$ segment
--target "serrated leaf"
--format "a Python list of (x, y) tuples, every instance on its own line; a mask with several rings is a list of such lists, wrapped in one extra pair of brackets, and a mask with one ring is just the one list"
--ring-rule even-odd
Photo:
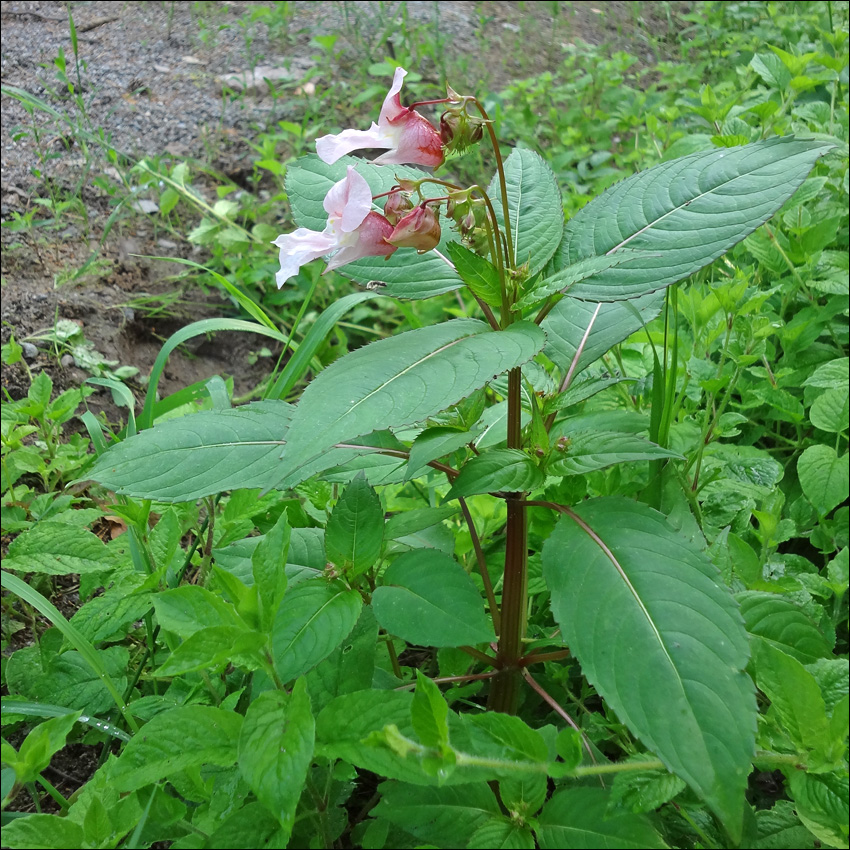
[(627, 247), (647, 251), (658, 255), (607, 270), (577, 283), (570, 291), (571, 296), (592, 301), (613, 301), (638, 297), (667, 286), (690, 275), (717, 258), (776, 213), (803, 182), (818, 158), (830, 149), (829, 144), (786, 137), (777, 137), (747, 145), (694, 154), (652, 167), (621, 182), (581, 209), (569, 222), (564, 234), (565, 265)]
[(269, 488), (278, 478), (275, 471), (292, 409), (291, 405), (277, 401), (262, 401), (229, 410), (206, 411), (167, 421), (127, 439), (113, 447), (98, 459), (88, 474), (91, 479), (118, 493), (168, 502), (190, 501), (232, 489)]
[[(397, 183), (397, 178), (420, 179), (429, 175), (416, 169), (404, 166), (381, 167), (358, 158), (344, 157), (329, 166), (314, 155), (301, 158), (287, 169), (285, 184), (296, 223), (312, 230), (323, 231), (327, 223), (327, 214), (322, 204), (327, 193), (334, 184), (345, 177), (349, 165), (354, 166), (370, 186), (373, 196), (387, 192)], [(420, 299), (448, 292), (461, 286), (462, 282), (453, 267), (433, 251), (420, 255), (411, 249), (400, 249), (388, 258), (368, 257), (346, 265), (339, 271), (364, 285), (375, 280), (385, 284), (381, 293), (401, 298)], [(421, 189), (426, 196), (435, 197), (440, 194), (445, 194), (445, 190), (432, 184), (424, 184)], [(447, 226), (437, 250), (445, 254), (447, 241), (453, 235)]]
[(446, 501), (477, 494), (501, 491), (510, 492), (520, 492), (529, 491), (542, 486), (544, 479), (543, 473), (530, 457), (522, 451), (514, 449), (493, 449), (471, 459), (464, 465), (444, 499)]
[(802, 386), (809, 386), (823, 388), (840, 388), (845, 387), (850, 379), (850, 358), (844, 357), (830, 361), (821, 365), (803, 382)]
[(325, 531), (325, 546), (328, 559), (349, 578), (355, 577), (377, 565), (381, 555), (384, 527), (384, 514), (379, 497), (362, 473), (353, 479), (343, 492), (329, 517)]
[(468, 783), (458, 787), (424, 787), (406, 785), (396, 782), (386, 782), (380, 786), (381, 800), (373, 811), (374, 815), (385, 819), (431, 845), (446, 847), (465, 847), (477, 828), (485, 822), (500, 813), (496, 799), (486, 783)]
[(565, 641), (580, 662), (584, 673), (619, 717), (668, 767), (695, 789), (734, 835), (741, 830), (744, 793), (755, 743), (756, 707), (753, 685), (744, 671), (748, 658), (747, 635), (735, 601), (721, 583), (720, 574), (695, 545), (669, 528), (662, 515), (646, 506), (619, 498), (603, 498), (583, 503), (570, 516), (562, 518), (543, 549), (544, 577), (552, 593), (552, 609)]
[[(633, 771), (619, 773), (615, 776), (611, 790), (610, 806), (614, 811), (618, 806), (636, 813), (652, 812), (671, 800), (687, 786), (683, 780), (673, 774), (657, 770), (649, 770), (641, 772)], [(645, 756), (636, 756), (629, 760), (632, 762), (640, 762)]]
[(365, 346), (339, 359), (319, 374), (306, 389), (292, 418), (282, 459), (281, 479), (301, 468), (310, 460), (341, 441), (349, 441), (379, 428), (396, 427), (420, 421), (454, 404), (498, 375), (527, 361), (543, 347), (544, 334), (537, 326), (529, 322), (516, 323), (503, 331), (493, 333), (483, 321), (459, 319), (410, 331)]
[(803, 826), (793, 807), (793, 802), (786, 800), (778, 800), (771, 809), (758, 811), (755, 814), (758, 832), (758, 837), (754, 845), (757, 850), (785, 850), (785, 848), (795, 848), (795, 850), (814, 850), (814, 837), (810, 831)]
[[(504, 172), (507, 189), (508, 213), (507, 217), (512, 235), (517, 267), (528, 263), (532, 274), (543, 268), (551, 257), (560, 241), (564, 230), (564, 220), (560, 190), (551, 169), (538, 154), (527, 149), (518, 148), (513, 151), (504, 163)], [(506, 219), (497, 175), (495, 175), (488, 189), (500, 228), (504, 228)]]
[(541, 850), (614, 850), (618, 848), (644, 848), (662, 848), (667, 847), (644, 815), (630, 813), (608, 814), (609, 793), (601, 788), (580, 787), (557, 791), (544, 807), (540, 815), (536, 832)]
[(807, 828), (822, 842), (832, 847), (847, 848), (850, 829), (848, 810), (849, 799), (847, 770), (817, 775), (798, 770), (791, 771), (787, 777), (790, 793), (794, 801), (798, 815)]
[(272, 632), (272, 647), (275, 667), (281, 680), (287, 682), (303, 674), (327, 657), (351, 632), (360, 614), (363, 601), (357, 592), (346, 588), (341, 582), (329, 582), (324, 579), (315, 579), (302, 582), (288, 592), (277, 612)]
[(212, 626), (227, 626), (238, 627), (242, 624), (233, 606), (226, 602), (223, 598), (204, 588), (192, 585), (186, 585), (160, 592), (154, 596), (154, 605), (160, 626), (184, 639), (205, 628)]
[(416, 477), (423, 467), (432, 461), (451, 453), (473, 441), (476, 435), (469, 431), (461, 431), (454, 428), (442, 426), (426, 429), (416, 437), (410, 449), (408, 464), (408, 471), (405, 476), (409, 479)]
[(374, 591), (372, 599), (373, 610), (378, 621), (388, 632), (414, 644), (429, 646), (458, 646), (492, 641), (495, 635), (484, 611), (484, 604), (477, 587), (461, 566), (449, 556), (434, 550), (415, 550), (402, 555), (393, 562), (382, 577), (382, 585)]
[(474, 833), (466, 846), (471, 850), (475, 848), (497, 848), (501, 850), (532, 850), (536, 847), (533, 833), (530, 829), (513, 820), (503, 817), (498, 817), (485, 822)]
[[(643, 327), (659, 314), (664, 302), (664, 293), (656, 292), (628, 302), (613, 302), (596, 304), (567, 297), (558, 302), (541, 324), (547, 335), (547, 341), (543, 352), (566, 373), (579, 352), (574, 376), (608, 352), (612, 347)], [(559, 254), (555, 255), (555, 267), (559, 268)]]
[(155, 672), (155, 676), (170, 677), (207, 669), (212, 669), (232, 663), (236, 666), (252, 670), (258, 669), (262, 665), (258, 651), (266, 644), (266, 637), (262, 633), (247, 630), (244, 626), (212, 626), (196, 632), (190, 636), (173, 651), (171, 655)]
[(439, 748), (448, 744), (448, 705), (437, 685), (417, 669), (416, 674), (417, 683), (411, 708), (411, 722), (420, 742), (425, 746), (431, 748)]
[(4, 825), (3, 830), (3, 846), (17, 850), (55, 850), (59, 848), (83, 847), (84, 836), (82, 827), (64, 817), (50, 814), (31, 814), (25, 817), (18, 818)]
[(810, 663), (818, 659), (831, 656), (832, 648), (820, 630), (793, 601), (776, 594), (753, 591), (747, 591), (736, 595), (749, 633), (758, 637), (804, 664)]
[(815, 427), (829, 433), (840, 433), (846, 431), (850, 425), (850, 393), (847, 386), (840, 388), (830, 388), (816, 398), (811, 407), (809, 414), (810, 420)]
[(553, 452), (546, 471), (552, 475), (578, 475), (620, 463), (665, 458), (683, 459), (678, 453), (663, 448), (638, 436), (608, 431), (591, 432), (587, 431), (578, 431), (569, 433), (568, 442), (563, 453)]
[(113, 569), (116, 564), (115, 556), (98, 537), (86, 529), (64, 522), (45, 520), (33, 526), (18, 536), (9, 547), (8, 555), (3, 558), (3, 567), (8, 570), (58, 575), (73, 573), (83, 574)]
[(472, 292), (486, 303), (492, 306), (499, 306), (501, 302), (501, 291), (498, 271), (492, 263), (456, 242), (450, 242), (447, 246), (448, 253), (455, 265), (457, 272)]
[(587, 378), (577, 382), (573, 382), (567, 390), (545, 400), (543, 411), (544, 416), (575, 405), (612, 386), (622, 383), (632, 383), (637, 379), (631, 378), (616, 378), (602, 377), (600, 378)]
[(315, 737), (315, 725), (310, 702), (303, 679), (298, 679), (289, 695), (280, 691), (272, 691), (261, 694), (248, 708), (239, 738), (238, 753), (239, 770), (259, 800), (278, 820), (287, 838), (291, 832), (295, 813), (312, 759)]
[(847, 455), (839, 458), (834, 448), (823, 444), (806, 447), (797, 462), (797, 471), (803, 492), (820, 514), (824, 515), (846, 500), (850, 494), (850, 473)]
[(287, 586), (286, 568), (291, 536), (287, 513), (283, 511), (275, 524), (263, 537), (253, 552), (251, 560), (253, 577), (260, 609), (260, 628), (266, 634), (270, 631), (276, 613), (284, 597)]
[(132, 791), (188, 768), (207, 764), (228, 767), (235, 763), (237, 756), (237, 745), (243, 718), (234, 712), (201, 705), (192, 705), (172, 709), (156, 715), (144, 728), (143, 733), (134, 736), (125, 748), (112, 770), (112, 782), (118, 791)]
[(401, 512), (389, 518), (386, 523), (385, 530), (385, 537), (389, 540), (398, 540), (425, 530), (441, 523), (446, 519), (456, 514), (458, 510), (457, 505), (447, 505), (436, 508), (427, 508)]

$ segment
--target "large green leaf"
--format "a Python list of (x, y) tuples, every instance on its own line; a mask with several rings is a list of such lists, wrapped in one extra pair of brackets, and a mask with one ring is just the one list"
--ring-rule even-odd
[[(406, 166), (381, 167), (360, 159), (345, 157), (330, 165), (323, 162), (314, 154), (303, 158), (287, 169), (286, 187), (296, 223), (312, 230), (323, 231), (327, 223), (327, 214), (321, 203), (333, 184), (344, 178), (350, 164), (367, 180), (374, 196), (389, 191), (397, 182), (397, 177), (416, 179), (428, 176), (423, 172)], [(421, 299), (448, 292), (461, 286), (462, 282), (452, 266), (435, 251), (419, 255), (412, 249), (400, 249), (387, 259), (377, 257), (365, 258), (344, 266), (341, 271), (363, 285), (377, 280), (384, 285), (380, 293), (402, 298)], [(427, 184), (422, 188), (425, 195), (433, 197), (446, 193), (442, 187)], [(447, 226), (437, 250), (444, 256), (446, 252), (446, 244), (453, 235)], [(382, 210), (385, 199), (378, 201)]]
[(483, 600), (473, 581), (460, 565), (449, 556), (432, 549), (419, 549), (404, 554), (395, 560), (382, 576), (382, 585), (375, 590), (372, 599), (374, 614), (384, 629), (414, 644), (432, 646), (455, 646), (488, 642), (494, 639), (493, 630), (484, 612)]
[(530, 457), (522, 451), (514, 449), (493, 449), (468, 461), (464, 466), (445, 497), (445, 501), (476, 494), (500, 491), (518, 492), (532, 490), (543, 485), (544, 479), (543, 473)]
[(820, 444), (807, 447), (797, 460), (797, 470), (801, 486), (805, 495), (821, 515), (825, 515), (848, 498), (850, 491), (850, 474), (847, 454), (839, 458), (834, 447)]
[(753, 684), (744, 671), (749, 656), (747, 636), (736, 602), (721, 583), (720, 574), (697, 547), (671, 529), (661, 514), (641, 504), (614, 497), (588, 501), (561, 519), (543, 550), (543, 574), (552, 594), (552, 609), (566, 642), (579, 661), (586, 676), (625, 724), (674, 772), (694, 787), (734, 834), (740, 834), (746, 784), (754, 748), (757, 712)]
[(541, 850), (588, 850), (593, 847), (600, 850), (662, 848), (666, 846), (645, 815), (626, 813), (608, 813), (609, 792), (600, 788), (579, 787), (557, 791), (540, 813), (537, 835)]
[(98, 537), (86, 529), (64, 522), (46, 520), (35, 525), (13, 541), (3, 561), (3, 568), (24, 573), (45, 573), (49, 575), (83, 574), (110, 570), (116, 566), (115, 556)]
[(555, 451), (547, 467), (547, 473), (554, 475), (578, 475), (624, 462), (668, 458), (682, 458), (678, 453), (663, 448), (638, 436), (610, 431), (579, 431), (569, 433), (568, 442), (562, 455)]
[(164, 422), (116, 445), (98, 459), (88, 476), (118, 493), (170, 502), (193, 500), (229, 489), (268, 488), (278, 479), (275, 470), (293, 407), (281, 401), (262, 401), (229, 410), (201, 412)]
[(664, 293), (656, 292), (627, 303), (617, 302), (595, 304), (567, 297), (558, 302), (541, 325), (548, 335), (544, 353), (564, 371), (568, 369), (579, 351), (574, 376), (601, 357), (615, 345), (639, 330), (659, 314), (664, 301)]
[(607, 269), (574, 285), (570, 290), (571, 296), (592, 301), (614, 301), (637, 297), (664, 287), (685, 278), (722, 255), (777, 212), (803, 182), (817, 159), (832, 147), (824, 142), (799, 140), (792, 137), (778, 137), (748, 145), (692, 154), (654, 167), (622, 181), (579, 211), (568, 223), (557, 270), (590, 257), (601, 256), (624, 247), (650, 252), (645, 258)]
[[(541, 270), (552, 256), (561, 239), (564, 229), (564, 221), (560, 191), (551, 169), (538, 154), (527, 149), (515, 149), (504, 163), (505, 179), (507, 187), (508, 217), (518, 267), (528, 262), (531, 273)], [(500, 227), (505, 228), (505, 218), (498, 178), (496, 174), (488, 189)]]
[(441, 324), (414, 330), (367, 345), (341, 358), (326, 369), (307, 387), (292, 417), (280, 472), (281, 479), (291, 475), (340, 441), (349, 441), (380, 428), (396, 427), (420, 421), (459, 401), (498, 375), (527, 361), (542, 348), (545, 336), (537, 326), (529, 322), (516, 323), (504, 331), (492, 332), (485, 323), (471, 319), (458, 319)]
[(302, 582), (287, 593), (277, 613), (272, 632), (272, 641), (275, 669), (284, 683), (303, 674), (327, 657), (349, 634), (358, 620), (362, 604), (360, 595), (339, 582), (329, 582), (322, 578)]

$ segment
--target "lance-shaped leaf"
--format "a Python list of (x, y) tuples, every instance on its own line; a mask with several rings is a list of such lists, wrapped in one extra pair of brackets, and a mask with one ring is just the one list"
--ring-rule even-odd
[(568, 646), (580, 662), (585, 675), (620, 718), (664, 763), (694, 788), (734, 835), (741, 832), (745, 790), (754, 748), (757, 712), (753, 684), (744, 671), (748, 658), (748, 640), (735, 599), (720, 583), (720, 574), (696, 546), (670, 528), (661, 514), (642, 504), (611, 497), (586, 502), (561, 519), (543, 549), (544, 577), (552, 593), (552, 609)]
[(516, 323), (504, 331), (494, 332), (483, 322), (470, 319), (457, 319), (438, 325), (417, 329), (367, 345), (343, 357), (324, 370), (307, 388), (292, 418), (282, 459), (281, 478), (291, 475), (335, 444), (361, 436), (379, 428), (395, 427), (420, 421), (459, 401), (502, 372), (525, 363), (543, 347), (544, 333), (531, 322)]
[(530, 457), (523, 452), (515, 449), (494, 449), (472, 459), (466, 463), (445, 497), (445, 501), (477, 494), (501, 491), (510, 492), (522, 492), (534, 489), (542, 485), (544, 481), (543, 473)]
[(384, 514), (378, 495), (361, 472), (347, 487), (334, 507), (325, 529), (325, 543), (328, 560), (349, 577), (355, 577), (375, 566), (379, 561), (383, 542)]
[(189, 501), (226, 490), (270, 487), (277, 479), (275, 470), (293, 407), (281, 401), (262, 401), (233, 409), (195, 413), (178, 419), (169, 420), (124, 441), (113, 447), (96, 461), (88, 476), (117, 493), (168, 502)]
[(590, 257), (602, 256), (626, 247), (648, 252), (645, 258), (604, 270), (572, 286), (570, 296), (591, 301), (614, 301), (634, 298), (667, 286), (690, 275), (722, 255), (776, 213), (803, 182), (817, 159), (832, 147), (828, 143), (779, 137), (748, 145), (692, 154), (654, 167), (622, 181), (580, 210), (567, 224), (558, 270)]
[[(564, 229), (564, 220), (560, 190), (550, 168), (538, 154), (526, 149), (514, 149), (504, 164), (505, 179), (507, 187), (508, 219), (518, 266), (528, 263), (532, 274), (543, 268), (553, 254), (561, 239)], [(488, 193), (493, 202), (500, 229), (506, 226), (498, 175), (495, 175), (488, 189)]]
[(458, 273), (472, 292), (487, 304), (498, 306), (501, 302), (501, 290), (498, 270), (490, 261), (476, 254), (457, 242), (450, 242), (447, 246), (448, 253), (454, 263)]
[[(324, 198), (333, 185), (346, 176), (348, 166), (354, 166), (366, 180), (375, 196), (390, 190), (397, 182), (396, 178), (420, 179), (429, 175), (416, 169), (404, 166), (381, 167), (358, 158), (344, 157), (332, 164), (323, 163), (317, 156), (311, 155), (302, 158), (287, 170), (285, 185), (297, 225), (322, 232), (327, 224), (327, 214), (323, 206)], [(447, 292), (462, 286), (462, 281), (452, 266), (445, 258), (447, 240), (455, 235), (446, 227), (437, 250), (420, 255), (412, 249), (400, 249), (388, 258), (368, 257), (345, 265), (339, 272), (365, 285), (377, 280), (381, 293), (401, 298), (422, 299)], [(426, 183), (421, 189), (426, 196), (435, 197), (446, 192), (441, 187)], [(386, 198), (375, 201), (375, 210), (382, 210)]]
[(547, 335), (547, 342), (543, 352), (565, 372), (576, 362), (573, 372), (574, 376), (600, 358), (615, 345), (640, 329), (659, 314), (664, 301), (664, 293), (656, 292), (630, 302), (593, 303), (567, 297), (558, 302), (541, 325)]
[(598, 432), (581, 431), (573, 433), (567, 432), (569, 441), (561, 455), (557, 450), (553, 452), (547, 468), (548, 473), (554, 475), (578, 475), (627, 461), (654, 460), (665, 458), (681, 458), (682, 456), (635, 435), (602, 431)]

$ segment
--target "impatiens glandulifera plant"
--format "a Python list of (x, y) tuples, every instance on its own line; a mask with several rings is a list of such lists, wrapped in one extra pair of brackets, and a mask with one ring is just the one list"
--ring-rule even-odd
[[(282, 286), (304, 263), (322, 256), (366, 288), (365, 298), (425, 299), (454, 291), (453, 319), (401, 332), (346, 354), (318, 373), (294, 405), (278, 397), (162, 421), (102, 453), (89, 476), (119, 494), (162, 502), (191, 501), (241, 489), (280, 494), (294, 517), (292, 491), (327, 495), (298, 526), (283, 511), (262, 537), (223, 542), (202, 577), (207, 586), (167, 586), (152, 603), (172, 651), (152, 674), (162, 678), (231, 666), (250, 675), (240, 702), (194, 714), (182, 707), (156, 715), (120, 756), (110, 778), (119, 791), (132, 791), (203, 763), (237, 766), (269, 823), (269, 846), (286, 846), (305, 783), (329, 782), (341, 762), (388, 778), (374, 815), (436, 846), (502, 847), (665, 846), (649, 818), (610, 810), (611, 792), (577, 780), (644, 771), (661, 805), (687, 784), (722, 823), (733, 845), (742, 840), (758, 716), (744, 618), (709, 554), (672, 475), (681, 458), (665, 440), (649, 441), (650, 417), (577, 413), (579, 403), (622, 379), (611, 374), (582, 379), (581, 373), (661, 312), (666, 289), (711, 263), (779, 211), (831, 145), (788, 136), (692, 154), (648, 169), (617, 184), (565, 223), (560, 188), (541, 157), (518, 147), (506, 159), (481, 100), (449, 91), (438, 131), (412, 107), (400, 106), (400, 68), (375, 126), (318, 139), (317, 150), (288, 169), (287, 190), (298, 229), (279, 238)], [(560, 665), (586, 697), (597, 693), (609, 723), (622, 722), (635, 737), (621, 746), (633, 757), (613, 762), (579, 732), (580, 725), (550, 693)], [(611, 465), (648, 461), (657, 481), (646, 481), (642, 502), (616, 494), (587, 499), (575, 482)], [(433, 166), (487, 138), (498, 166), (492, 180), (466, 187), (409, 165)], [(440, 676), (401, 682), (401, 643), (436, 648)], [(468, 683), (460, 699), (487, 698), (469, 713), (451, 711), (435, 682)], [(542, 700), (564, 723), (535, 730), (513, 714)], [(381, 492), (425, 494), (418, 507), (386, 517)], [(181, 754), (167, 763), (151, 743), (167, 728)], [(386, 149), (374, 163), (346, 156), (360, 147)], [(462, 517), (455, 546), (440, 532), (454, 515)], [(389, 659), (386, 671), (375, 659), (379, 631)], [(432, 806), (421, 825), (404, 813), (417, 806)], [(796, 764), (776, 753), (773, 765), (797, 774)], [(184, 754), (194, 741), (204, 758)]]

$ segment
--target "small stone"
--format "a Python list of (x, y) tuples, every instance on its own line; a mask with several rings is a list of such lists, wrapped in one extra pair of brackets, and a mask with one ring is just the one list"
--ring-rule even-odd
[(35, 360), (38, 354), (38, 349), (34, 344), (27, 342), (23, 342), (21, 346), (24, 358), (28, 360)]
[(60, 360), (60, 365), (64, 368), (69, 368), (76, 365), (75, 358), (69, 353), (62, 356)]
[(159, 206), (156, 202), (146, 199), (139, 199), (130, 204), (131, 209), (135, 211), (147, 214), (155, 213), (159, 211)]

